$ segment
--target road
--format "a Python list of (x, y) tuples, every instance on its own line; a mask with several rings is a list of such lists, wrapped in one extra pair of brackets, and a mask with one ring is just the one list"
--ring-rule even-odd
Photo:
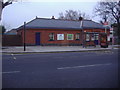
[(81, 52), (61, 53), (51, 53), (31, 54), (9, 54), (7, 55), (3, 54), (3, 69), (2, 73), (3, 77), (3, 88), (117, 88), (118, 86), (118, 54), (117, 50), (113, 50), (115, 51), (95, 52)]

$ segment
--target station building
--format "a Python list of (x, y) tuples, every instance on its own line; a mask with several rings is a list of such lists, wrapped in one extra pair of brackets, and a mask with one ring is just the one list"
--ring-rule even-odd
[(43, 46), (50, 45), (70, 45), (68, 46), (72, 45), (73, 46), (86, 44), (84, 45), (99, 45), (100, 32), (101, 33), (107, 33), (108, 37), (110, 33), (110, 32), (109, 28), (105, 28), (104, 25), (101, 24), (93, 21), (91, 20), (68, 20), (54, 19), (40, 18), (36, 18), (22, 26), (17, 29), (17, 34), (22, 36), (22, 42), (23, 44), (26, 43), (26, 45), (39, 45)]

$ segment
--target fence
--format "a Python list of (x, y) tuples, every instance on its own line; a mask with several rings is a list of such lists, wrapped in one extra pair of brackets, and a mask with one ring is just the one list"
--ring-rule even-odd
[(2, 35), (2, 46), (21, 46), (22, 44), (22, 37), (19, 35)]

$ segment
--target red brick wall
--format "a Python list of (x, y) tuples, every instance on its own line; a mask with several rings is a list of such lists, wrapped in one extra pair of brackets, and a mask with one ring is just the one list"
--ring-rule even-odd
[[(41, 34), (41, 39), (40, 43), (44, 45), (51, 44), (65, 44), (63, 45), (68, 44), (82, 44), (82, 31), (80, 30), (64, 30), (60, 29), (62, 30), (58, 29), (29, 29), (27, 30), (26, 31), (26, 44), (36, 45), (35, 44), (35, 34), (36, 32), (40, 32), (41, 33), (40, 36)], [(92, 30), (94, 29), (88, 29), (90, 30), (85, 30), (83, 31), (90, 32), (104, 32), (105, 30), (96, 29)], [(55, 40), (53, 41), (49, 41), (49, 33), (54, 33), (55, 37)], [(57, 34), (64, 34), (64, 40), (57, 40)], [(67, 34), (74, 34), (74, 40), (67, 40)], [(76, 33), (80, 33), (80, 40), (75, 40), (75, 35)], [(24, 34), (23, 30), (20, 30), (19, 29), (18, 34), (21, 34), (22, 31), (22, 42), (24, 42), (23, 36), (24, 38)]]
[[(35, 45), (35, 34), (36, 32), (40, 32), (41, 38), (41, 44), (54, 44), (52, 43), (57, 44), (79, 44), (83, 41), (81, 40), (77, 40), (79, 41), (75, 40), (75, 34), (77, 33), (81, 33), (81, 31), (79, 30), (65, 30), (51, 29), (52, 30), (44, 29), (40, 29), (42, 30), (36, 29), (28, 29), (30, 30), (26, 30), (26, 42), (27, 44), (31, 44)], [(49, 41), (49, 33), (54, 33), (55, 37), (55, 40), (53, 41)], [(64, 40), (57, 40), (57, 34), (64, 34)], [(74, 40), (67, 40), (67, 34), (74, 34)], [(22, 31), (22, 37), (24, 37), (24, 33), (23, 30), (19, 30), (18, 33), (19, 34), (21, 34)], [(24, 38), (23, 41), (24, 43)]]

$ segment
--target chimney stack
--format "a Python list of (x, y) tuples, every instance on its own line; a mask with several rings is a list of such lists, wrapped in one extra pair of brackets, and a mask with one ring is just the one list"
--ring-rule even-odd
[(36, 15), (36, 20), (38, 18)]
[(55, 17), (53, 15), (51, 19), (55, 19)]

